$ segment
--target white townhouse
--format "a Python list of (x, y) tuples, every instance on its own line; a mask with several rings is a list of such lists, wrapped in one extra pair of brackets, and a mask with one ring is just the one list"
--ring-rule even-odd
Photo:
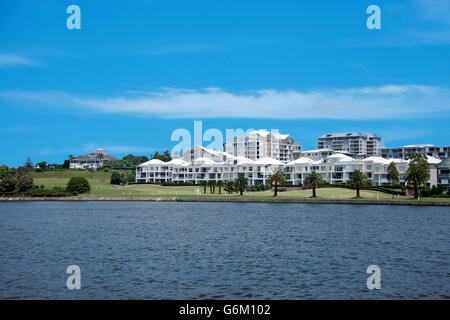
[[(154, 159), (137, 166), (136, 171), (136, 181), (151, 183), (161, 183), (166, 182), (183, 183), (188, 182), (198, 184), (204, 181), (214, 180), (231, 181), (238, 177), (238, 173), (244, 173), (249, 182), (249, 186), (264, 185), (271, 174), (280, 167), (285, 172), (288, 184), (301, 185), (310, 173), (314, 171), (320, 174), (324, 180), (332, 184), (349, 181), (352, 172), (358, 170), (362, 171), (373, 185), (380, 185), (389, 183), (387, 177), (389, 163), (394, 162), (400, 174), (400, 181), (405, 184), (404, 177), (409, 164), (409, 160), (399, 159), (386, 159), (381, 157), (373, 156), (362, 159), (355, 159), (345, 154), (337, 152), (319, 160), (314, 160), (306, 157), (302, 157), (286, 163), (279, 160), (267, 157), (256, 160), (252, 160), (242, 156), (229, 156), (229, 154), (212, 151), (213, 152), (202, 152), (203, 157), (196, 158), (190, 161), (179, 158), (166, 162)], [(430, 179), (427, 186), (437, 185), (437, 166), (441, 160), (428, 156), (428, 160), (430, 167)]]

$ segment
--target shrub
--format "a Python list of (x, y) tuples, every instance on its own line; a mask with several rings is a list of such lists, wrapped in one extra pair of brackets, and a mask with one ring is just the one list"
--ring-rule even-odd
[(110, 184), (116, 185), (120, 185), (121, 181), (121, 177), (120, 172), (116, 171), (114, 171), (111, 176)]
[(88, 180), (83, 177), (72, 177), (69, 181), (67, 185), (67, 191), (70, 192), (85, 193), (90, 191), (90, 186)]

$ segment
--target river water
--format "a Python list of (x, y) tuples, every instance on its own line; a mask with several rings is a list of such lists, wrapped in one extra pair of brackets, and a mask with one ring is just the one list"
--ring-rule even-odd
[[(450, 299), (450, 210), (444, 207), (373, 206), (351, 205), (227, 203), (126, 202), (19, 202), (0, 204), (0, 299), (291, 299)], [(81, 271), (81, 290), (69, 290), (66, 285), (67, 278), (66, 267), (77, 264)], [(378, 265), (381, 271), (381, 290), (369, 290), (366, 283), (368, 276), (366, 270), (369, 265)]]

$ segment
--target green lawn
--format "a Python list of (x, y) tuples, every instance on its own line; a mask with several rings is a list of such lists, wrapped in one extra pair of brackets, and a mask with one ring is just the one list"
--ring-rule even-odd
[[(33, 173), (34, 184), (39, 185), (44, 185), (46, 189), (51, 189), (55, 186), (65, 186), (70, 178), (74, 176), (81, 176), (87, 178), (91, 186), (91, 193), (80, 196), (105, 197), (125, 197), (130, 198), (137, 197), (172, 197), (195, 198), (203, 197), (212, 198), (241, 198), (237, 193), (227, 194), (222, 189), (222, 194), (218, 195), (218, 189), (216, 186), (216, 193), (211, 195), (208, 187), (206, 196), (203, 193), (203, 187), (197, 186), (165, 186), (145, 184), (141, 184), (122, 186), (109, 185), (111, 172), (95, 172), (68, 170), (62, 171), (53, 171), (37, 172)], [(356, 191), (351, 189), (330, 187), (317, 189), (317, 193), (318, 199), (351, 199), (355, 197)], [(279, 198), (283, 199), (305, 199), (311, 197), (312, 190), (297, 190), (295, 191), (289, 191), (279, 192)], [(361, 199), (384, 199), (389, 200), (393, 196), (382, 192), (361, 190)], [(245, 192), (243, 197), (248, 199), (263, 198), (269, 198), (273, 196), (273, 192), (270, 190), (259, 192)], [(450, 198), (423, 198), (420, 200), (433, 201), (450, 201)], [(404, 196), (396, 197), (395, 195), (394, 200), (414, 200), (413, 198)], [(195, 195), (195, 189), (199, 189), (202, 195)]]

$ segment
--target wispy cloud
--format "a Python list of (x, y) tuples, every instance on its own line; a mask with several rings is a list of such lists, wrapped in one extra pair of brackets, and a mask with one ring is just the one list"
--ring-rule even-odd
[(145, 115), (164, 118), (255, 118), (278, 119), (386, 119), (430, 117), (434, 116), (447, 117), (450, 113), (450, 90), (447, 88), (417, 85), (384, 85), (386, 86), (337, 89), (327, 89), (304, 92), (292, 90), (285, 91), (273, 90), (264, 90), (242, 94), (236, 94), (224, 91), (219, 88), (210, 88), (199, 90), (186, 90), (168, 89), (161, 92), (157, 95), (153, 94), (148, 95), (143, 93), (111, 97), (85, 97), (57, 91), (33, 92), (0, 92), (0, 97), (11, 99), (31, 102), (36, 106), (52, 107), (69, 106), (68, 111), (80, 109), (108, 113)]
[(8, 53), (0, 53), (0, 67), (16, 66), (20, 65), (27, 66), (37, 66), (38, 64), (36, 61), (20, 55)]

